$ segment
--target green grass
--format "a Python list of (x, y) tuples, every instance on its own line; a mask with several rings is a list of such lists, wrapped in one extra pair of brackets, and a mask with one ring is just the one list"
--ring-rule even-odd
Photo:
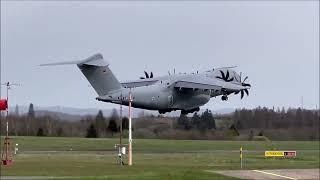
[[(140, 139), (134, 140), (133, 147), (133, 159), (134, 165), (130, 167), (126, 166), (120, 166), (116, 164), (116, 153), (114, 149), (114, 144), (118, 143), (118, 139), (59, 138), (45, 137), (13, 137), (12, 141), (19, 144), (19, 154), (15, 157), (13, 166), (7, 167), (2, 166), (1, 175), (20, 176), (61, 176), (66, 177), (73, 176), (85, 179), (93, 179), (97, 178), (104, 179), (196, 179), (233, 179), (225, 176), (203, 171), (206, 170), (221, 170), (240, 169), (239, 164), (239, 149), (242, 145), (244, 149), (244, 169), (260, 169), (319, 168), (319, 142), (305, 141), (278, 141), (274, 142), (250, 141), (208, 141), (174, 140)], [(277, 159), (264, 157), (264, 150), (296, 150), (298, 155), (295, 159)]]

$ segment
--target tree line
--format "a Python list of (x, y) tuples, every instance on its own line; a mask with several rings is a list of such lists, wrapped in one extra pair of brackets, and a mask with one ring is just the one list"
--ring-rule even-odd
[[(101, 110), (99, 110), (96, 116), (85, 116), (78, 120), (74, 121), (67, 120), (58, 118), (57, 116), (51, 115), (46, 115), (37, 117), (34, 108), (33, 104), (30, 103), (28, 113), (21, 115), (20, 116), (16, 107), (15, 113), (10, 113), (8, 117), (9, 127), (9, 134), (16, 136), (55, 136), (84, 137), (111, 137), (119, 131), (120, 125), (120, 118), (116, 109), (113, 110), (110, 117), (106, 118), (103, 114)], [(1, 135), (5, 134), (6, 127), (5, 123), (5, 118), (3, 115), (1, 118)], [(121, 122), (123, 129), (128, 129), (128, 117), (123, 117)]]
[[(135, 138), (154, 138), (177, 139), (231, 139), (235, 136), (241, 136), (245, 134), (250, 136), (259, 135), (266, 135), (277, 138), (275, 134), (282, 133), (284, 138), (288, 137), (297, 138), (302, 137), (302, 139), (319, 139), (319, 110), (294, 109), (290, 108), (286, 110), (284, 108), (275, 110), (274, 108), (259, 107), (254, 109), (237, 109), (234, 113), (223, 115), (215, 115), (208, 109), (201, 113), (197, 112), (188, 116), (182, 114), (178, 117), (170, 117), (149, 115), (149, 116), (142, 115), (137, 118), (133, 118), (133, 129)], [(10, 127), (9, 134), (16, 136), (58, 136), (95, 138), (104, 137), (118, 137), (121, 125), (125, 131), (124, 136), (127, 133), (129, 121), (127, 117), (120, 118), (116, 109), (113, 110), (110, 116), (106, 117), (103, 115), (102, 111), (98, 111), (97, 115), (93, 116), (82, 116), (81, 119), (72, 121), (65, 119), (61, 119), (54, 115), (49, 115), (37, 116), (32, 103), (30, 104), (28, 113), (20, 115), (18, 110), (14, 113), (10, 113), (8, 119)], [(2, 115), (1, 122), (1, 135), (5, 135), (5, 121)]]
[(274, 108), (271, 109), (258, 107), (254, 109), (239, 109), (234, 112), (232, 117), (235, 123), (235, 127), (239, 129), (259, 128), (268, 129), (291, 128), (316, 127), (319, 127), (319, 111), (302, 109), (301, 108), (295, 109), (290, 108), (286, 111), (284, 108), (275, 110)]
[(216, 125), (215, 120), (211, 111), (207, 109), (203, 112), (203, 113), (199, 115), (196, 111), (191, 118), (187, 117), (187, 115), (183, 114), (181, 114), (179, 118), (177, 120), (177, 124), (176, 128), (181, 129), (187, 130), (196, 129), (203, 131), (207, 130), (216, 129)]

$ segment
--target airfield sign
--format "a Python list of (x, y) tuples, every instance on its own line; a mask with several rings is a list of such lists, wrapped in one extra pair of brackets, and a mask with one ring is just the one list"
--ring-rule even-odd
[(296, 151), (265, 151), (265, 157), (296, 157)]

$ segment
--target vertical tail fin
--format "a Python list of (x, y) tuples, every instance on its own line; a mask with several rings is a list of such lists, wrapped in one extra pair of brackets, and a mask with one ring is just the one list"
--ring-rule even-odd
[(108, 92), (122, 88), (121, 87), (121, 85), (112, 72), (109, 68), (109, 64), (104, 60), (101, 54), (96, 54), (96, 55), (89, 57), (86, 61), (82, 63), (78, 63), (77, 65), (87, 79), (95, 90), (99, 96), (105, 95), (109, 93)]
[(40, 66), (56, 65), (73, 64), (77, 64), (78, 67), (90, 83), (95, 90), (99, 96), (105, 95), (114, 90), (121, 89), (122, 87), (120, 83), (109, 68), (109, 63), (102, 58), (104, 57), (100, 54), (96, 54), (84, 60), (79, 61), (65, 62), (60, 63), (44, 64)]

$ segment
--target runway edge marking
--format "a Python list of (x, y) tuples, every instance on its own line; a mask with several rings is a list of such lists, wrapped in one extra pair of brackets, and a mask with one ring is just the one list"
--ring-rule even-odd
[(296, 180), (298, 179), (290, 177), (277, 174), (263, 171), (257, 170), (252, 170), (252, 171), (261, 173), (271, 175), (280, 177), (288, 179)]

